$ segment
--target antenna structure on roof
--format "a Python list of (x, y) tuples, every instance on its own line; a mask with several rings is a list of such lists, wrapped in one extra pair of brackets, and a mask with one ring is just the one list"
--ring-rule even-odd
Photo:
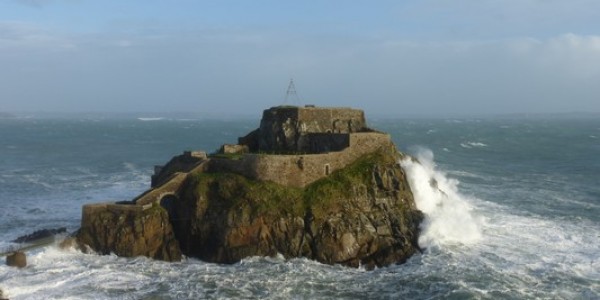
[[(293, 78), (291, 78), (286, 93), (284, 104), (300, 105), (300, 98), (296, 90)], [(288, 102), (291, 101), (291, 103)]]

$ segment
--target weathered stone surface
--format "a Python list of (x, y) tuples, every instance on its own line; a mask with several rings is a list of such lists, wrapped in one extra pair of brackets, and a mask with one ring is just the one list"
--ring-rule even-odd
[(23, 268), (27, 266), (27, 262), (25, 253), (23, 252), (18, 251), (8, 255), (6, 258), (6, 265), (14, 267)]
[(336, 134), (358, 132), (369, 130), (366, 125), (364, 114), (362, 110), (346, 108), (336, 108), (283, 106), (270, 108), (264, 111), (259, 128), (245, 137), (239, 139), (239, 143), (248, 146), (250, 150), (254, 152), (258, 151), (276, 153), (315, 152), (311, 140), (312, 134), (323, 133), (329, 134), (329, 138), (335, 138)]
[(259, 128), (239, 140), (239, 145), (225, 147), (218, 153), (208, 156), (188, 152), (174, 158), (165, 166), (157, 167), (152, 182), (152, 188), (132, 201), (85, 205), (83, 209), (82, 226), (77, 235), (78, 242), (102, 254), (114, 253), (123, 256), (143, 255), (164, 260), (179, 260), (181, 253), (211, 262), (234, 263), (246, 257), (282, 254), (286, 257), (307, 257), (324, 263), (372, 267), (402, 262), (419, 250), (417, 241), (422, 214), (416, 207), (404, 173), (398, 162), (401, 157), (389, 135), (368, 129), (361, 110), (337, 108), (321, 108), (275, 107), (265, 111)]
[(178, 261), (182, 258), (178, 242), (174, 236), (167, 212), (159, 206), (154, 206), (147, 209), (131, 209), (124, 205), (121, 209), (115, 205), (111, 206), (99, 204), (94, 207), (90, 206), (84, 207), (84, 215), (82, 219), (82, 226), (77, 233), (77, 239), (80, 244), (88, 246), (95, 251), (101, 254), (115, 253), (116, 255), (129, 257), (144, 256), (167, 261)]
[(362, 264), (368, 268), (402, 262), (419, 250), (417, 245), (418, 227), (422, 219), (422, 213), (416, 209), (404, 172), (396, 163), (399, 153), (382, 151), (367, 156), (344, 169), (303, 189), (284, 187), (271, 183), (253, 181), (235, 174), (198, 174), (189, 179), (175, 205), (173, 212), (175, 232), (184, 254), (212, 262), (233, 263), (249, 256), (260, 256), (281, 254), (287, 257), (306, 257), (330, 264), (340, 264), (357, 267)]

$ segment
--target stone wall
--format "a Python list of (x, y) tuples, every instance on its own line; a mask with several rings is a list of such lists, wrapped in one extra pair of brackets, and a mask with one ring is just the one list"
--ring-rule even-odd
[(239, 174), (256, 180), (269, 181), (288, 186), (303, 187), (328, 175), (333, 172), (346, 166), (361, 156), (375, 151), (383, 147), (395, 149), (388, 134), (373, 132), (347, 134), (349, 141), (349, 147), (341, 151), (320, 154), (290, 155), (246, 154), (239, 159), (212, 158), (208, 168), (208, 172), (230, 172)]
[(230, 144), (226, 144), (222, 145), (219, 151), (219, 153), (226, 154), (241, 154), (249, 152), (249, 147), (246, 145), (234, 144), (236, 145)]
[(239, 139), (240, 143), (248, 146), (251, 152), (284, 153), (302, 152), (311, 148), (305, 135), (316, 133), (336, 133), (340, 134), (345, 133), (362, 132), (368, 130), (363, 111), (349, 108), (295, 107), (292, 106), (288, 107), (275, 107), (265, 110), (262, 117), (259, 129), (245, 137)]
[(318, 132), (345, 133), (358, 132), (363, 130), (367, 127), (363, 111), (349, 108), (320, 108), (307, 107), (298, 109), (298, 121), (303, 129), (304, 132)]
[(187, 173), (188, 172), (207, 159), (207, 154), (203, 151), (185, 151), (182, 155), (176, 156), (171, 159), (166, 165), (162, 166), (154, 166), (154, 173), (151, 178), (151, 187), (155, 187), (160, 185), (166, 182), (174, 173), (181, 172)]
[(338, 134), (340, 133), (310, 133), (301, 137), (302, 142), (300, 143), (302, 146), (299, 150), (300, 153), (309, 153), (314, 154), (321, 153), (325, 153), (337, 151), (341, 151), (346, 148), (350, 147), (350, 135), (347, 133)]
[(367, 132), (361, 133), (350, 134), (350, 144), (349, 151), (360, 155), (372, 152), (381, 147), (385, 146), (389, 146), (396, 147), (393, 143), (389, 134), (378, 132)]

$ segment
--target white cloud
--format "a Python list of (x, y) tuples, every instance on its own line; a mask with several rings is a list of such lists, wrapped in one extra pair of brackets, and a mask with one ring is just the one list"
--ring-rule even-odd
[(290, 35), (284, 32), (208, 30), (180, 33), (146, 35), (138, 33), (112, 35), (98, 34), (62, 35), (21, 23), (0, 23), (0, 81), (6, 84), (0, 92), (0, 106), (17, 109), (122, 110), (168, 110), (199, 109), (211, 111), (225, 110), (222, 103), (227, 102), (241, 112), (280, 103), (290, 76), (295, 76), (299, 93), (309, 102), (319, 105), (348, 105), (362, 107), (372, 112), (411, 113), (476, 113), (588, 111), (600, 111), (597, 96), (600, 92), (600, 37), (568, 34), (547, 38), (520, 38), (496, 40), (430, 41), (354, 37)]
[(574, 79), (599, 79), (600, 73), (600, 36), (588, 35), (578, 35), (570, 33), (543, 40), (539, 39), (522, 39), (509, 42), (509, 48), (513, 50), (515, 54), (527, 59), (536, 64), (542, 70), (554, 70), (558, 72), (564, 72)]

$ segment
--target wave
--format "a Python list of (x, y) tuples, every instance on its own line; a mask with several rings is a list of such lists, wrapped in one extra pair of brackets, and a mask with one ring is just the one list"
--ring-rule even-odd
[(461, 177), (476, 178), (481, 179), (485, 178), (483, 176), (470, 172), (462, 170), (456, 170), (452, 171), (448, 171), (448, 174), (453, 175), (451, 176)]
[(463, 143), (460, 143), (460, 146), (464, 148), (468, 148), (479, 147), (487, 147), (488, 145), (484, 143), (478, 142), (467, 142)]
[(478, 241), (481, 237), (481, 228), (483, 220), (473, 215), (472, 208), (467, 197), (458, 192), (458, 180), (447, 178), (444, 173), (436, 169), (433, 159), (433, 154), (430, 150), (424, 149), (417, 154), (417, 160), (407, 158), (401, 161), (401, 165), (407, 173), (407, 177), (415, 198), (416, 205), (425, 215), (425, 219), (421, 226), (422, 232), (418, 242), (421, 247), (428, 247), (451, 243), (472, 243)]
[(136, 118), (140, 121), (160, 121), (166, 119), (163, 117), (138, 117), (140, 118)]

